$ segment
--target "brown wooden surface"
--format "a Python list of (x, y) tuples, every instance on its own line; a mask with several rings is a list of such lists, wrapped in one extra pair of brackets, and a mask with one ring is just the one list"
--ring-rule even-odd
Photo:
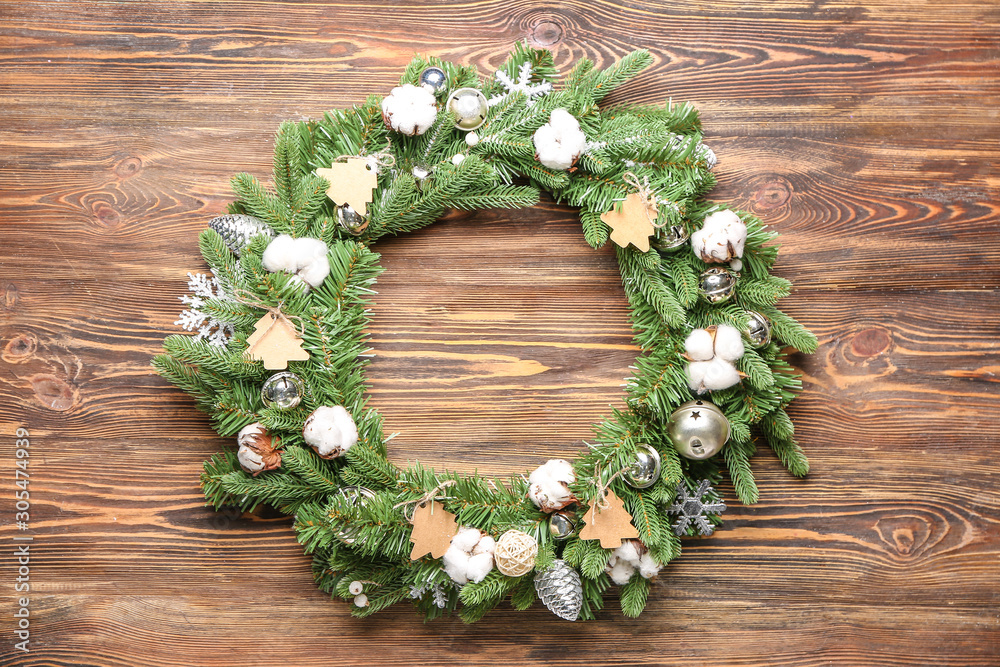
[[(960, 2), (836, 1), (435, 2), (416, 7), (363, 0), (321, 3), (236, 2), (2, 2), (0, 6), (0, 465), (0, 663), (15, 665), (1000, 665), (1000, 495), (997, 483), (1000, 345), (998, 208), (1000, 13), (994, 0)], [(310, 117), (388, 90), (414, 51), (474, 64), (487, 73), (522, 39), (553, 48), (561, 69), (585, 54), (605, 65), (634, 47), (649, 47), (657, 64), (615, 98), (646, 103), (691, 100), (703, 111), (707, 141), (720, 156), (716, 197), (754, 210), (783, 235), (779, 272), (797, 285), (783, 305), (821, 338), (818, 354), (796, 358), (806, 389), (791, 411), (814, 471), (805, 481), (788, 477), (765, 450), (755, 460), (763, 498), (752, 508), (731, 501), (725, 528), (708, 540), (688, 540), (682, 557), (663, 571), (640, 620), (623, 619), (614, 600), (594, 623), (563, 623), (539, 605), (523, 615), (502, 609), (473, 627), (450, 618), (425, 625), (405, 606), (362, 621), (316, 590), (288, 520), (213, 512), (203, 507), (197, 480), (202, 461), (223, 445), (188, 399), (153, 373), (148, 363), (179, 312), (186, 272), (200, 270), (195, 234), (228, 202), (231, 173), (269, 174), (272, 133), (281, 119)], [(548, 202), (530, 211), (454, 216), (416, 235), (380, 243), (385, 265), (373, 327), (372, 403), (387, 415), (393, 459), (502, 474), (528, 470), (547, 457), (573, 453), (609, 405), (622, 405), (620, 385), (635, 355), (611, 251), (589, 251), (570, 210)], [(15, 534), (31, 534), (31, 653), (21, 655), (13, 646)], [(31, 431), (31, 532), (19, 533), (13, 524), (14, 429)]]

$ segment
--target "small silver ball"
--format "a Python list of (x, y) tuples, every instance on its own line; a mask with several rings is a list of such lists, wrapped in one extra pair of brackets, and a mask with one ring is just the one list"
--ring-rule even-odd
[(686, 245), (690, 235), (684, 225), (679, 224), (666, 226), (658, 230), (655, 237), (651, 240), (651, 245), (659, 250), (674, 250)]
[(661, 458), (656, 449), (648, 445), (642, 445), (637, 452), (634, 464), (624, 475), (626, 482), (634, 488), (641, 489), (650, 487), (659, 479), (661, 468)]
[(722, 411), (716, 405), (704, 400), (694, 400), (681, 405), (671, 414), (668, 424), (668, 435), (680, 455), (688, 459), (699, 460), (707, 459), (719, 452), (728, 440), (730, 435), (730, 425)]
[(746, 332), (750, 343), (756, 348), (761, 348), (767, 346), (771, 340), (771, 322), (767, 317), (755, 311), (746, 311), (749, 318), (749, 323)]
[(557, 540), (563, 540), (567, 539), (575, 532), (576, 526), (573, 520), (566, 513), (560, 512), (555, 512), (549, 516), (549, 530), (552, 537)]
[(419, 83), (422, 87), (426, 88), (435, 95), (442, 93), (447, 87), (447, 76), (443, 69), (435, 66), (431, 66), (424, 69), (421, 73), (419, 79)]
[(485, 122), (489, 108), (487, 99), (482, 92), (475, 88), (467, 87), (453, 91), (447, 101), (447, 108), (456, 115), (455, 127), (461, 130), (468, 131), (475, 130)]
[(305, 390), (305, 386), (303, 380), (293, 373), (285, 371), (273, 375), (262, 384), (261, 395), (262, 401), (266, 407), (275, 407), (282, 410), (291, 409), (299, 405)]
[(369, 220), (356, 211), (348, 203), (337, 207), (337, 215), (340, 226), (353, 235), (360, 235), (369, 224)]
[(701, 273), (699, 280), (699, 292), (709, 303), (716, 304), (724, 303), (730, 300), (734, 294), (737, 281), (737, 275), (727, 269), (719, 267), (713, 267)]

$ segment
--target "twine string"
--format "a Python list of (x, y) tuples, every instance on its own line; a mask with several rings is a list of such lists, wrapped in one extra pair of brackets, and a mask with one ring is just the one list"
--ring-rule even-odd
[(657, 205), (657, 198), (653, 190), (649, 184), (649, 178), (647, 174), (640, 182), (638, 175), (631, 171), (626, 171), (621, 178), (626, 184), (636, 189), (636, 193), (643, 199), (645, 215), (654, 228), (659, 229), (665, 226), (667, 222), (657, 223), (657, 215), (651, 215), (650, 211), (656, 211)]
[(252, 307), (261, 309), (272, 315), (272, 321), (264, 331), (263, 334), (268, 333), (275, 324), (280, 320), (284, 321), (296, 334), (301, 337), (304, 331), (303, 317), (285, 314), (281, 309), (283, 305), (283, 301), (279, 302), (277, 306), (271, 306), (245, 291), (238, 291), (231, 295), (232, 299), (238, 303)]
[[(393, 509), (413, 505), (413, 509), (426, 503), (432, 501), (445, 498), (447, 496), (439, 496), (438, 493), (455, 484), (456, 480), (447, 480), (440, 483), (420, 498), (401, 502), (393, 506)], [(412, 514), (406, 520), (412, 520)], [(404, 518), (408, 512), (404, 510)]]
[[(598, 488), (598, 499), (595, 505), (599, 510), (607, 509), (610, 505), (606, 499), (610, 486), (613, 481), (627, 472), (630, 468), (622, 468), (605, 482), (600, 484)], [(598, 467), (595, 471), (595, 479), (599, 481), (602, 475), (602, 470)], [(596, 516), (592, 519), (596, 521)]]

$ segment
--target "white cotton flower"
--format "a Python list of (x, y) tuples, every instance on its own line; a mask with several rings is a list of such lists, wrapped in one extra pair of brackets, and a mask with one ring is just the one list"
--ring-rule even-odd
[(696, 329), (689, 335), (685, 341), (685, 350), (689, 358), (694, 361), (705, 361), (710, 360), (715, 356), (713, 339), (710, 332), (704, 329)]
[(704, 261), (708, 263), (724, 263), (736, 258), (742, 257), (747, 234), (746, 226), (733, 211), (726, 210), (714, 212), (705, 218), (702, 228), (691, 235), (692, 250)]
[(307, 444), (313, 447), (321, 458), (335, 458), (347, 452), (358, 440), (358, 432), (355, 422), (343, 406), (320, 406), (305, 421), (303, 429), (303, 437)]
[(545, 512), (551, 512), (565, 507), (576, 500), (569, 488), (569, 484), (575, 482), (575, 476), (571, 463), (562, 459), (552, 459), (536, 469), (529, 475), (529, 497), (535, 505)]
[(710, 390), (724, 389), (740, 382), (742, 376), (733, 363), (742, 357), (745, 351), (741, 334), (739, 330), (729, 325), (718, 325), (693, 331), (685, 341), (686, 355), (690, 362), (685, 369), (690, 389), (700, 394)]
[(293, 238), (285, 233), (278, 236), (269, 243), (262, 256), (262, 263), (265, 269), (271, 272), (285, 271), (291, 273), (306, 286), (318, 287), (330, 273), (327, 245), (321, 240), (307, 237)]
[(577, 119), (564, 108), (556, 108), (551, 113), (549, 123), (538, 128), (533, 136), (533, 141), (537, 158), (543, 165), (552, 169), (563, 170), (569, 169), (586, 148), (587, 140)]
[(495, 545), (494, 539), (473, 527), (463, 526), (451, 540), (450, 546), (443, 556), (443, 568), (452, 580), (459, 584), (482, 581), (493, 568), (494, 563), (493, 556)]
[(384, 98), (381, 105), (383, 118), (387, 126), (400, 133), (410, 136), (421, 135), (429, 129), (436, 119), (437, 115), (436, 99), (433, 93), (422, 87), (415, 86), (411, 84), (405, 84), (392, 89), (389, 96)]
[(733, 326), (727, 325), (717, 325), (714, 338), (714, 355), (728, 361), (735, 361), (742, 357), (745, 351), (741, 332)]
[(605, 571), (616, 585), (626, 585), (637, 570), (643, 578), (651, 579), (659, 573), (660, 567), (648, 552), (648, 548), (639, 540), (632, 539), (624, 541), (613, 553), (607, 564)]

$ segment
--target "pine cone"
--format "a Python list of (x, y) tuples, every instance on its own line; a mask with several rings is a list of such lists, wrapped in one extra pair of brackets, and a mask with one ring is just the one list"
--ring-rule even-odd
[(576, 571), (563, 560), (556, 559), (550, 567), (536, 576), (534, 581), (537, 594), (548, 609), (561, 618), (571, 621), (576, 621), (582, 608), (583, 592), (580, 576)]
[(238, 256), (254, 236), (265, 234), (270, 237), (274, 235), (273, 231), (261, 220), (255, 217), (247, 215), (230, 215), (226, 214), (212, 219), (209, 223), (209, 228), (219, 234), (233, 253)]

